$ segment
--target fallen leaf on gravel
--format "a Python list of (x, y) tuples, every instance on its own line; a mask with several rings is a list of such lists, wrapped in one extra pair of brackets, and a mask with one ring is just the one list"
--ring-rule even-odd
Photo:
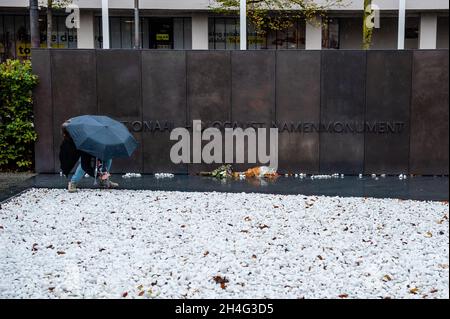
[(430, 232), (426, 232), (425, 235), (425, 237), (429, 238), (433, 237), (433, 234)]
[(419, 288), (415, 287), (416, 288), (412, 288), (408, 291), (412, 294), (417, 294), (419, 292)]
[(57, 254), (59, 255), (63, 255), (66, 253), (63, 251), (58, 251)]
[(252, 258), (255, 259), (258, 257), (256, 255), (252, 255)]
[(388, 275), (384, 275), (386, 276), (383, 276), (382, 280), (385, 282), (391, 281), (392, 279), (393, 278)]
[(437, 266), (443, 269), (449, 269), (449, 265), (447, 264), (440, 264)]
[(100, 250), (99, 248), (99, 252), (102, 252), (106, 250), (105, 248), (101, 248)]
[(123, 298), (126, 298), (128, 296), (128, 292), (124, 292), (122, 295)]
[(209, 253), (209, 251), (205, 251), (203, 255), (203, 256), (207, 256)]
[(320, 260), (324, 260), (324, 258), (320, 255), (319, 255), (316, 257)]
[(245, 221), (251, 221), (251, 218), (247, 216), (247, 217), (244, 218)]
[(53, 249), (55, 247), (52, 245), (50, 245), (45, 248), (49, 249)]
[(4, 229), (5, 228), (1, 225), (0, 224), (0, 229)]
[(229, 281), (226, 277), (222, 277), (218, 275), (219, 276), (214, 276), (213, 279), (217, 284), (220, 284), (221, 288), (224, 289), (226, 288), (226, 284), (230, 282)]
[(36, 243), (32, 245), (32, 249), (30, 250), (34, 251), (37, 251), (38, 249), (37, 248), (38, 244)]
[(53, 292), (55, 288), (56, 287), (50, 287), (47, 289), (51, 292)]
[(339, 298), (343, 299), (348, 298), (348, 294), (342, 294), (338, 296), (340, 297)]
[(145, 292), (146, 291), (140, 291), (138, 295), (139, 296), (143, 296)]
[(270, 227), (264, 224), (263, 224), (259, 225), (260, 230), (261, 229), (268, 228)]
[(430, 293), (434, 293), (438, 292), (438, 289), (434, 289), (430, 290)]

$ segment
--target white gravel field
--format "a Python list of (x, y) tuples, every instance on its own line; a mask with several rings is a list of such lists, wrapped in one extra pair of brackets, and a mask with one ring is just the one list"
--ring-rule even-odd
[(426, 202), (389, 199), (322, 197), (318, 196), (220, 193), (199, 193), (155, 191), (83, 190), (71, 195), (66, 190), (47, 189), (33, 189), (1, 205), (0, 213), (0, 298), (449, 298), (449, 202)]

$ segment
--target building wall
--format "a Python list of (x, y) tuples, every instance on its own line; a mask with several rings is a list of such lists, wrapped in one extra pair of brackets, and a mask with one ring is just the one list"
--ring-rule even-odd
[[(140, 6), (144, 9), (175, 9), (198, 10), (207, 10), (210, 4), (214, 0), (140, 0)], [(448, 0), (406, 0), (406, 10), (449, 10), (449, 4)], [(346, 1), (346, 6), (334, 6), (330, 9), (334, 10), (351, 11), (363, 9), (364, 0), (352, 0), (350, 1)], [(134, 0), (109, 0), (110, 7), (114, 9), (123, 9), (132, 8), (134, 4)], [(398, 0), (377, 0), (377, 5), (383, 10), (398, 10)], [(101, 8), (101, 0), (74, 0), (74, 2), (82, 8)], [(28, 7), (28, 0), (0, 0), (0, 6), (11, 7)], [(324, 0), (316, 0), (317, 3), (324, 3)]]
[[(199, 8), (205, 8), (205, 0), (185, 1), (176, 0), (162, 1), (141, 0), (141, 13), (142, 23), (141, 27), (143, 48), (204, 49), (239, 49), (239, 38), (238, 17), (220, 17)], [(330, 11), (329, 15), (334, 22), (321, 30), (299, 21), (293, 30), (268, 32), (265, 36), (258, 35), (250, 26), (248, 31), (249, 49), (360, 49), (362, 36), (362, 17), (361, 10), (349, 12), (346, 10)], [(407, 2), (409, 9), (405, 45), (406, 49), (434, 48), (434, 41), (420, 41), (422, 47), (419, 46), (419, 32), (422, 40), (436, 37), (436, 48), (449, 48), (448, 15), (448, 2), (446, 1), (447, 8), (441, 1), (419, 1), (423, 4), (412, 0)], [(28, 13), (25, 7), (28, 1), (18, 1), (0, 0), (0, 59), (11, 57), (27, 58), (30, 54), (22, 54), (30, 51)], [(53, 48), (101, 48), (101, 21), (100, 0), (79, 0), (75, 2), (83, 8), (93, 7), (94, 9), (81, 9), (81, 29), (65, 30), (64, 21), (65, 17), (62, 11), (55, 16), (55, 24)], [(131, 48), (134, 30), (129, 22), (133, 20), (131, 9), (134, 1), (110, 0), (111, 42), (113, 48)], [(382, 9), (381, 28), (374, 30), (372, 49), (397, 49), (397, 22), (396, 11), (385, 11), (396, 6), (396, 1), (378, 1)], [(160, 17), (172, 20), (172, 45), (155, 45), (151, 43), (151, 20)], [(429, 18), (437, 17), (437, 28), (419, 28), (428, 25), (420, 18), (425, 16)], [(216, 45), (217, 35), (221, 31), (230, 45), (220, 44)], [(45, 47), (45, 16), (43, 11), (41, 24), (42, 43)], [(19, 30), (22, 23), (26, 29)], [(415, 12), (410, 9), (423, 8)], [(152, 8), (165, 10), (146, 10)], [(351, 7), (356, 8), (355, 1)], [(2, 10), (8, 6), (17, 8), (9, 8)], [(24, 22), (15, 22), (17, 19)]]

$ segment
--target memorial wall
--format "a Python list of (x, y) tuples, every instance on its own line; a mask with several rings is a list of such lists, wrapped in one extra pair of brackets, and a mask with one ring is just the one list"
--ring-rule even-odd
[[(38, 138), (35, 149), (36, 171), (40, 173), (59, 173), (58, 153), (61, 141), (60, 126), (68, 118), (84, 114), (99, 114), (111, 116), (127, 125), (139, 143), (139, 148), (130, 159), (115, 160), (113, 172), (122, 172), (195, 174), (199, 171), (214, 168), (219, 164), (174, 164), (170, 159), (170, 150), (175, 141), (169, 140), (171, 130), (178, 127), (191, 129), (193, 120), (201, 120), (204, 128), (215, 127), (222, 131), (227, 128), (278, 128), (279, 172), (286, 173), (400, 174), (405, 173), (425, 175), (448, 175), (449, 133), (448, 78), (449, 50), (361, 51), (328, 50), (318, 51), (297, 50), (275, 51), (198, 51), (37, 49), (32, 51), (33, 69), (41, 81), (34, 93), (35, 122)], [(255, 164), (236, 164), (236, 169), (245, 169)]]

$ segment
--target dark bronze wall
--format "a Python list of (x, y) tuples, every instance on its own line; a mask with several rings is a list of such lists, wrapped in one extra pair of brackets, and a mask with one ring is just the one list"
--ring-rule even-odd
[[(377, 132), (296, 132), (279, 130), (279, 172), (332, 173), (358, 174), (365, 173), (448, 175), (449, 128), (448, 115), (448, 50), (404, 51), (210, 51), (59, 50), (36, 49), (32, 54), (33, 69), (41, 81), (35, 92), (35, 124), (39, 137), (36, 143), (36, 171), (40, 173), (59, 172), (60, 125), (65, 119), (82, 114), (105, 114), (132, 125), (134, 121), (157, 121), (171, 124), (176, 127), (192, 124), (192, 120), (198, 119), (208, 123), (219, 122), (297, 123), (301, 122), (323, 124), (332, 122), (349, 123), (402, 123), (402, 130), (394, 134), (384, 134)], [(183, 174), (214, 168), (216, 164), (172, 164), (168, 155), (174, 142), (169, 140), (170, 129), (152, 132), (132, 132), (141, 145), (130, 160), (115, 160), (113, 170), (117, 172), (171, 172)], [(234, 165), (239, 170), (252, 165)]]

